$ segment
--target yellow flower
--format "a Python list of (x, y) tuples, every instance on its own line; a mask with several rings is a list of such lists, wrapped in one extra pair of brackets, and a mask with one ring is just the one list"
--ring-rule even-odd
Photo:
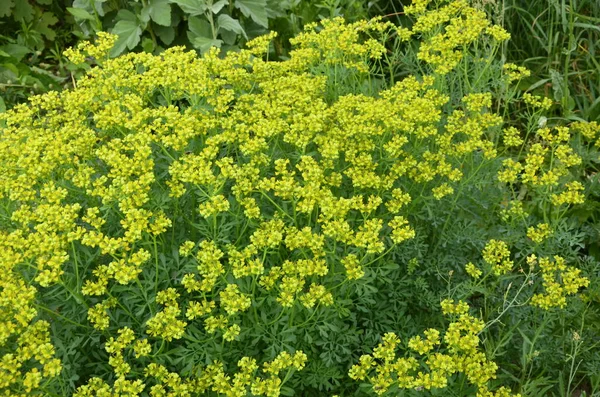
[(552, 230), (549, 224), (545, 223), (542, 223), (535, 226), (529, 227), (527, 231), (527, 236), (534, 242), (539, 244), (552, 234)]
[(510, 255), (510, 251), (507, 244), (503, 241), (491, 239), (486, 245), (482, 253), (485, 262), (491, 266), (495, 275), (499, 275), (504, 274), (512, 270), (514, 264), (512, 260), (509, 259)]
[(475, 279), (479, 279), (482, 274), (482, 271), (476, 267), (473, 263), (469, 262), (466, 266), (465, 264), (465, 269), (468, 275)]

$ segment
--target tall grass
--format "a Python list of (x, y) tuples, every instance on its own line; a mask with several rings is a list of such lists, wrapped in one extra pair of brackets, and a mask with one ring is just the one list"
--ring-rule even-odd
[(561, 104), (565, 117), (572, 119), (600, 120), (600, 0), (504, 0), (501, 5), (502, 13), (498, 15), (503, 21), (504, 26), (511, 32), (512, 36), (505, 49), (506, 60), (523, 64), (532, 70), (531, 85), (526, 89), (543, 91)]

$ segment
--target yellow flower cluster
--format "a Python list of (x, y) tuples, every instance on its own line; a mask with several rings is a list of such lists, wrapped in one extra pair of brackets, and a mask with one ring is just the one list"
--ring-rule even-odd
[(88, 309), (88, 320), (93, 324), (94, 328), (102, 331), (108, 328), (110, 319), (108, 315), (107, 310), (116, 306), (117, 302), (116, 298), (109, 298), (93, 306)]
[(203, 217), (207, 218), (213, 215), (229, 210), (230, 205), (225, 196), (221, 195), (216, 195), (209, 198), (206, 202), (202, 203), (199, 207), (199, 211)]
[(182, 281), (182, 283), (188, 292), (197, 291), (212, 291), (218, 279), (225, 271), (223, 266), (220, 261), (224, 254), (213, 241), (205, 240), (199, 244), (199, 246), (196, 257), (199, 263), (197, 267), (198, 273), (202, 276), (202, 280), (199, 282), (193, 274), (187, 274)]
[(422, 1), (416, 2), (405, 8), (406, 15), (415, 15), (415, 22), (412, 28), (412, 35), (420, 34), (423, 38), (419, 49), (418, 58), (431, 65), (435, 73), (443, 75), (453, 70), (463, 58), (464, 52), (484, 35), (491, 37), (495, 43), (495, 45), (510, 38), (510, 34), (501, 27), (496, 25), (491, 25), (484, 12), (473, 7), (465, 0), (442, 1), (445, 5), (438, 4), (436, 8), (428, 11), (427, 6), (430, 1)]
[[(424, 338), (416, 336), (409, 340), (408, 346), (420, 359), (412, 355), (405, 357), (397, 357), (396, 350), (401, 340), (393, 333), (385, 334), (381, 343), (373, 350), (373, 354), (361, 356), (359, 362), (349, 370), (349, 376), (356, 380), (368, 380), (376, 394), (381, 395), (385, 393), (394, 385), (401, 389), (429, 389), (447, 387), (449, 378), (456, 373), (463, 373), (471, 384), (477, 386), (477, 396), (509, 396), (513, 395), (505, 388), (501, 388), (494, 392), (489, 391), (488, 382), (496, 377), (497, 365), (492, 361), (488, 360), (483, 352), (479, 350), (480, 339), (478, 335), (484, 329), (484, 322), (468, 314), (469, 306), (463, 301), (456, 303), (452, 300), (445, 300), (441, 303), (443, 314), (454, 317), (454, 321), (449, 324), (442, 338), (442, 334), (437, 328), (424, 331)], [(443, 347), (448, 353), (438, 352)], [(424, 361), (425, 365), (419, 364)]]
[(506, 147), (519, 147), (525, 142), (520, 136), (520, 132), (514, 127), (508, 127), (503, 130), (503, 142)]
[(80, 64), (84, 63), (86, 54), (94, 58), (98, 61), (101, 61), (108, 56), (109, 51), (111, 50), (117, 40), (117, 36), (103, 32), (98, 32), (97, 38), (93, 44), (88, 41), (83, 41), (79, 42), (76, 48), (69, 48), (63, 52), (66, 58), (75, 64)]
[(350, 69), (354, 68), (360, 72), (365, 73), (369, 70), (365, 61), (369, 59), (380, 59), (386, 50), (384, 46), (379, 40), (369, 39), (359, 44), (360, 34), (375, 34), (380, 33), (395, 27), (389, 22), (380, 22), (377, 18), (370, 21), (360, 21), (353, 23), (346, 23), (342, 17), (322, 21), (322, 25), (317, 32), (318, 23), (305, 24), (304, 31), (289, 41), (298, 48), (292, 51), (291, 55), (299, 60), (315, 59), (315, 52), (327, 65), (342, 65)]
[[(122, 357), (123, 350), (129, 346), (134, 339), (132, 331), (126, 328), (119, 330), (119, 338), (111, 338), (106, 345), (106, 350), (111, 354), (112, 364), (116, 371), (125, 371), (115, 379), (113, 387), (99, 378), (91, 378), (87, 384), (79, 387), (73, 397), (88, 397), (120, 395), (124, 396), (137, 397), (149, 386), (149, 396), (154, 397), (174, 396), (187, 397), (194, 395), (204, 394), (211, 391), (229, 397), (246, 397), (250, 391), (254, 396), (278, 397), (281, 392), (281, 387), (287, 378), (283, 381), (278, 377), (281, 371), (288, 370), (288, 375), (292, 370), (301, 371), (305, 366), (307, 356), (301, 351), (296, 351), (293, 355), (283, 351), (271, 361), (263, 363), (263, 371), (266, 378), (257, 375), (258, 367), (255, 359), (247, 357), (241, 358), (238, 362), (239, 371), (232, 376), (226, 374), (222, 362), (216, 361), (203, 368), (198, 368), (197, 375), (184, 378), (174, 372), (169, 372), (165, 366), (154, 363), (148, 364), (143, 372), (144, 380), (127, 380), (124, 375), (130, 371), (129, 365), (117, 357)], [(134, 345), (134, 349), (138, 348), (138, 341)]]
[(503, 70), (508, 79), (509, 82), (520, 80), (524, 78), (529, 77), (532, 73), (526, 67), (520, 66), (513, 63), (507, 63), (503, 65)]
[(183, 337), (187, 323), (177, 318), (183, 314), (177, 301), (179, 295), (174, 288), (170, 288), (159, 292), (156, 297), (156, 302), (165, 306), (163, 310), (157, 312), (155, 316), (148, 320), (146, 324), (148, 334), (154, 337), (160, 337), (167, 341), (175, 339), (179, 339)]
[(527, 236), (534, 242), (538, 244), (543, 241), (552, 234), (552, 230), (549, 224), (545, 223), (542, 223), (535, 226), (529, 227), (527, 231)]
[(454, 191), (454, 189), (446, 183), (444, 183), (439, 186), (432, 189), (433, 197), (434, 195), (435, 199), (439, 200), (448, 195), (452, 194)]
[(595, 140), (595, 146), (600, 148), (600, 125), (597, 121), (590, 122), (578, 121), (578, 122), (571, 123), (569, 127), (573, 130), (580, 133), (587, 141), (592, 142)]
[(340, 261), (344, 265), (347, 274), (347, 278), (351, 280), (358, 279), (363, 277), (365, 273), (363, 268), (358, 257), (354, 254), (349, 254)]
[(506, 222), (511, 220), (522, 219), (526, 219), (529, 215), (523, 208), (523, 202), (519, 200), (512, 200), (508, 202), (505, 208), (500, 211), (501, 219)]
[[(73, 266), (81, 291), (70, 291), (79, 300), (100, 299), (88, 309), (88, 319), (98, 331), (110, 332), (109, 311), (118, 307), (136, 286), (153, 278), (158, 290), (160, 254), (157, 245), (177, 247), (186, 264), (197, 262), (197, 273), (186, 271), (179, 287), (157, 292), (156, 303), (163, 306), (146, 321), (146, 334), (168, 342), (184, 338), (188, 321), (203, 317), (205, 333), (223, 332), (223, 339), (234, 340), (243, 330), (232, 318), (250, 307), (254, 294), (276, 290), (281, 306), (323, 307), (333, 304), (333, 292), (322, 279), (340, 262), (330, 251), (350, 253), (342, 261), (348, 280), (362, 277), (369, 259), (386, 251), (386, 244), (400, 244), (416, 235), (404, 210), (412, 199), (406, 190), (418, 183), (439, 198), (452, 193), (452, 185), (463, 177), (458, 165), (464, 157), (480, 150), (489, 159), (497, 154), (487, 132), (503, 123), (499, 116), (489, 112), (491, 97), (487, 92), (464, 96), (462, 108), (445, 115), (451, 99), (440, 90), (434, 76), (408, 77), (375, 96), (349, 94), (331, 101), (323, 95), (329, 85), (326, 75), (311, 73), (316, 64), (367, 71), (370, 62), (386, 54), (385, 43), (374, 38), (396, 29), (404, 41), (413, 35), (427, 36), (419, 56), (443, 74), (461, 59), (461, 52), (483, 33), (501, 41), (508, 37), (501, 29), (490, 26), (482, 13), (457, 0), (435, 12), (425, 13), (428, 1), (417, 1), (409, 10), (418, 17), (412, 31), (376, 20), (346, 24), (340, 19), (325, 21), (321, 30), (310, 24), (297, 39), (289, 60), (274, 63), (262, 60), (273, 34), (253, 40), (246, 49), (220, 56), (214, 48), (201, 57), (178, 46), (159, 54), (131, 53), (110, 60), (106, 55), (117, 37), (101, 33), (95, 45), (85, 43), (67, 53), (75, 64), (93, 56), (100, 66), (92, 68), (73, 90), (30, 97), (30, 103), (0, 114), (0, 198), (11, 211), (9, 229), (0, 231), (0, 285), (2, 289), (0, 343), (11, 348), (32, 329), (46, 323), (35, 320), (35, 284), (44, 287), (60, 283), (66, 266)], [(110, 362), (118, 376), (112, 385), (94, 377), (77, 391), (80, 396), (141, 393), (142, 384), (120, 376), (129, 372), (122, 355), (114, 353)], [(44, 371), (28, 374), (12, 370), (3, 385), (40, 384), (40, 377), (55, 377), (61, 369), (47, 336), (34, 339)], [(156, 367), (150, 371), (158, 383), (151, 386), (151, 395), (199, 390), (199, 385)], [(214, 215), (227, 211), (240, 215), (240, 236), (222, 242), (223, 228)], [(108, 346), (117, 353), (116, 344), (127, 344), (139, 358), (149, 353), (148, 342), (132, 342), (130, 332), (124, 329)], [(216, 363), (203, 382), (215, 392), (233, 387)], [(282, 381), (274, 376), (249, 385), (259, 394), (277, 396)], [(559, 147), (565, 140), (544, 134), (561, 164), (574, 164), (573, 153)], [(197, 216), (216, 234), (185, 242), (185, 232), (196, 225)], [(5, 355), (6, 364), (18, 369), (24, 359), (16, 352)], [(191, 203), (197, 212), (172, 218), (181, 203)], [(23, 277), (22, 268), (36, 271), (32, 284)], [(153, 262), (154, 277), (145, 278), (145, 264)], [(274, 251), (287, 258), (279, 263), (267, 258)], [(400, 361), (398, 368), (413, 368), (413, 361)], [(288, 156), (290, 148), (300, 155)], [(300, 370), (300, 357), (293, 367)]]
[(524, 93), (522, 97), (525, 103), (535, 108), (538, 108), (543, 110), (547, 110), (551, 108), (553, 104), (552, 100), (550, 98), (544, 97), (535, 96), (528, 93)]
[(465, 269), (466, 273), (474, 279), (478, 279), (482, 275), (482, 271), (478, 268), (473, 263), (469, 262), (466, 266), (465, 264)]
[(235, 284), (228, 284), (224, 290), (220, 292), (220, 304), (223, 309), (230, 315), (245, 311), (250, 307), (251, 303), (251, 299), (247, 296), (239, 292), (239, 287)]
[[(503, 160), (503, 167), (498, 173), (499, 182), (514, 184), (520, 181), (534, 188), (547, 188), (553, 190), (563, 187), (567, 188), (563, 192), (551, 194), (551, 200), (555, 205), (568, 204), (578, 204), (583, 202), (584, 198), (580, 191), (584, 187), (578, 182), (567, 182), (561, 185), (561, 180), (566, 179), (571, 173), (571, 168), (581, 164), (582, 160), (580, 156), (575, 153), (573, 148), (568, 144), (572, 134), (570, 127), (558, 126), (552, 129), (547, 127), (539, 128), (536, 132), (539, 141), (528, 146), (524, 161), (520, 162), (510, 158)], [(517, 132), (517, 130), (505, 129), (505, 145), (510, 146), (519, 146), (522, 141)]]
[(500, 240), (491, 239), (486, 245), (482, 253), (484, 261), (492, 267), (493, 273), (497, 276), (511, 271), (514, 265), (513, 261), (510, 258), (510, 251), (507, 244)]
[(195, 384), (195, 391), (199, 393), (204, 393), (209, 390), (230, 397), (242, 397), (247, 396), (249, 391), (256, 396), (277, 397), (280, 395), (283, 382), (279, 377), (280, 372), (287, 369), (289, 374), (292, 370), (300, 371), (304, 368), (307, 358), (305, 354), (301, 351), (296, 351), (293, 355), (283, 351), (270, 362), (263, 363), (263, 372), (268, 376), (265, 378), (255, 375), (259, 367), (254, 359), (248, 357), (244, 357), (238, 361), (238, 366), (240, 370), (232, 377), (226, 374), (223, 367), (223, 363), (218, 362), (208, 365), (200, 375)]
[(531, 300), (531, 304), (546, 310), (556, 307), (563, 308), (566, 306), (566, 297), (577, 293), (580, 288), (589, 286), (589, 279), (581, 275), (581, 270), (572, 266), (567, 266), (565, 259), (559, 256), (554, 256), (553, 259), (546, 257), (539, 258), (539, 260), (533, 256), (529, 256), (528, 261), (532, 263), (537, 262), (541, 271), (543, 282), (544, 293), (534, 295)]
[(319, 285), (312, 283), (308, 291), (304, 295), (299, 298), (301, 302), (305, 307), (310, 308), (314, 307), (317, 302), (321, 305), (325, 306), (329, 306), (333, 304), (333, 296), (323, 285)]
[[(16, 343), (15, 353), (3, 353), (0, 362), (0, 389), (7, 391), (11, 388), (19, 389), (31, 395), (38, 393), (44, 379), (54, 378), (60, 374), (62, 369), (61, 361), (54, 357), (55, 353), (54, 347), (51, 343), (49, 330), (50, 326), (48, 322), (41, 320), (30, 323), (27, 318), (32, 313), (30, 309), (29, 313), (22, 313), (21, 323), (4, 322), (0, 346), (11, 348), (12, 343), (7, 346), (7, 340), (11, 332), (19, 332)], [(4, 291), (1, 297), (0, 307), (4, 308), (4, 304), (16, 291)], [(31, 365), (34, 361), (40, 364), (42, 369)], [(3, 318), (5, 313), (10, 313), (11, 309), (7, 308), (3, 313)], [(14, 320), (19, 320), (17, 315)]]
[(552, 194), (551, 198), (553, 203), (558, 206), (565, 204), (583, 204), (585, 201), (585, 197), (583, 193), (584, 187), (580, 182), (576, 181), (572, 181), (565, 184), (566, 190), (558, 194)]

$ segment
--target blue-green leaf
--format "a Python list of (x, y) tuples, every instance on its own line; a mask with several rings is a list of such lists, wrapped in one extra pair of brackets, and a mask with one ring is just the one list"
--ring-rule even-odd
[(212, 36), (211, 27), (208, 21), (204, 19), (197, 17), (192, 17), (188, 19), (188, 37), (193, 46), (198, 49), (202, 52), (206, 52), (209, 48), (213, 46), (220, 47), (222, 42), (221, 40), (215, 39)]
[(220, 0), (216, 2), (212, 4), (212, 5), (210, 8), (213, 13), (213, 14), (217, 14), (228, 2), (227, 0)]
[(220, 47), (223, 41), (218, 39), (214, 39), (207, 37), (198, 36), (192, 40), (192, 44), (203, 53), (207, 51), (212, 47)]
[(149, 0), (148, 4), (142, 9), (141, 13), (142, 19), (150, 19), (159, 25), (166, 26), (171, 26), (171, 7), (168, 0)]
[(175, 31), (173, 27), (169, 26), (170, 27), (160, 26), (155, 26), (154, 30), (156, 34), (164, 44), (168, 45), (172, 43), (175, 37)]
[(242, 35), (247, 38), (246, 34), (243, 28), (240, 24), (239, 21), (233, 18), (226, 14), (223, 14), (218, 16), (217, 23), (219, 28), (227, 31), (231, 31)]
[[(191, 42), (195, 36), (202, 36), (207, 37), (211, 36), (211, 27), (208, 21), (202, 18), (196, 17), (190, 17), (188, 20), (188, 27), (189, 29), (188, 36)], [(192, 37), (189, 37), (191, 33)]]

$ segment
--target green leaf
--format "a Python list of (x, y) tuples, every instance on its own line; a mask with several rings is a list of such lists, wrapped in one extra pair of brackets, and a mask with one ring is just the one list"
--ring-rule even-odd
[[(190, 17), (188, 20), (188, 29), (189, 27), (188, 38), (192, 41), (197, 36), (210, 37), (212, 36), (211, 29), (209, 22), (202, 18), (196, 17)], [(191, 33), (192, 37), (189, 37)]]
[(239, 21), (225, 14), (223, 14), (218, 16), (217, 22), (219, 29), (223, 29), (227, 31), (231, 31), (243, 35), (247, 39), (246, 33), (243, 28), (240, 24)]
[(222, 43), (222, 40), (217, 39), (213, 39), (208, 37), (197, 36), (192, 42), (193, 46), (198, 49), (203, 53), (207, 51), (212, 47), (220, 47)]
[(15, 3), (15, 6), (13, 12), (13, 18), (17, 21), (24, 21), (28, 22), (32, 21), (34, 14), (34, 10), (27, 0), (20, 0)]
[(93, 20), (94, 16), (84, 9), (80, 8), (67, 7), (67, 11), (71, 14), (77, 19), (86, 20)]
[(210, 8), (213, 13), (213, 14), (217, 14), (228, 2), (227, 0), (220, 0), (216, 2), (210, 7)]
[(153, 40), (149, 38), (144, 38), (142, 41), (141, 45), (144, 52), (150, 53), (154, 52), (155, 48)]
[(97, 13), (100, 17), (105, 15), (104, 9), (102, 5), (106, 0), (73, 0), (72, 8), (85, 9), (88, 13), (92, 14)]
[(239, 35), (232, 31), (226, 30), (220, 30), (219, 32), (219, 36), (227, 45), (231, 46), (235, 45), (238, 40), (239, 36)]
[(14, 6), (14, 0), (3, 0), (1, 1), (0, 2), (0, 17), (10, 16), (12, 7)]
[(247, 17), (249, 17), (253, 20), (258, 24), (268, 29), (267, 3), (266, 0), (235, 0), (235, 6)]
[(52, 41), (55, 39), (56, 35), (55, 31), (48, 26), (56, 24), (58, 20), (54, 14), (50, 12), (44, 12), (39, 19), (35, 22), (35, 30), (46, 37), (48, 40)]
[(140, 41), (142, 30), (138, 22), (136, 15), (127, 10), (120, 10), (118, 14), (119, 20), (111, 31), (119, 36), (111, 52), (111, 56), (115, 56), (121, 54), (127, 47), (131, 50), (137, 46)]
[(155, 26), (154, 29), (155, 34), (157, 35), (164, 44), (168, 45), (172, 43), (175, 37), (175, 31), (173, 27)]
[(0, 47), (0, 51), (2, 51), (6, 53), (11, 57), (15, 58), (17, 61), (21, 61), (25, 55), (32, 52), (32, 50), (25, 46), (24, 46), (17, 44), (7, 44)]
[(142, 19), (147, 21), (149, 17), (153, 21), (159, 25), (166, 26), (171, 26), (171, 7), (168, 0), (150, 0), (146, 6), (142, 9), (141, 14)]
[(41, 5), (48, 5), (52, 4), (52, 0), (36, 0), (37, 3)]
[(191, 16), (195, 16), (203, 14), (208, 8), (208, 6), (205, 0), (169, 0), (170, 3), (174, 3), (178, 5), (183, 11)]
[(202, 18), (196, 17), (192, 17), (188, 19), (188, 37), (193, 46), (202, 52), (206, 52), (212, 46), (220, 47), (222, 42), (221, 40), (215, 39), (212, 36), (212, 30), (209, 22)]

